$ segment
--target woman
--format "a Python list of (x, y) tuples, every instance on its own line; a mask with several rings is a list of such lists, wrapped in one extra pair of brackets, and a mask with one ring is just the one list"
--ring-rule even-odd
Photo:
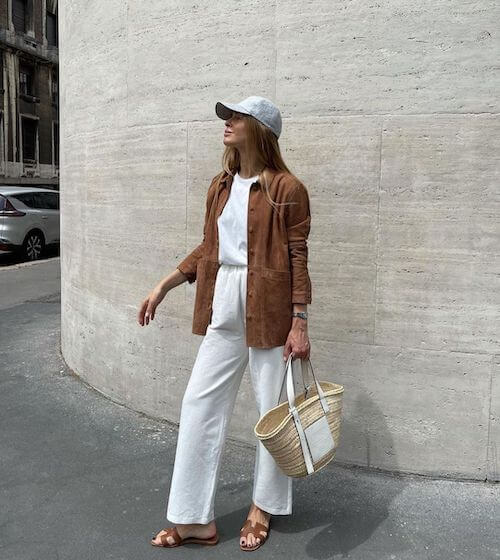
[[(311, 285), (307, 267), (307, 239), (310, 228), (310, 209), (307, 189), (287, 168), (281, 156), (278, 141), (282, 124), (280, 111), (271, 101), (258, 96), (250, 96), (238, 104), (216, 103), (216, 115), (225, 120), (223, 171), (213, 178), (207, 194), (203, 241), (142, 302), (138, 320), (143, 325), (154, 319), (156, 308), (170, 290), (181, 283), (197, 281), (192, 333), (204, 335), (182, 402), (176, 453), (166, 516), (176, 526), (160, 531), (151, 542), (154, 546), (171, 547), (186, 543), (216, 544), (219, 538), (214, 517), (214, 498), (226, 431), (242, 376), (248, 363), (260, 416), (278, 404), (286, 360), (293, 351), (293, 359), (309, 357), (310, 347), (307, 329), (307, 304), (311, 302)], [(240, 533), (241, 550), (254, 550), (263, 544), (267, 537), (271, 515), (288, 515), (292, 513), (292, 479), (281, 471), (261, 442), (257, 442), (252, 505)]]

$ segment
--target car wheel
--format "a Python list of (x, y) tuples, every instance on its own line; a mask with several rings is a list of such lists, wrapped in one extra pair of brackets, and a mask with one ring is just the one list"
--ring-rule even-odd
[(23, 249), (24, 257), (28, 260), (37, 260), (41, 258), (44, 252), (45, 246), (44, 237), (38, 232), (34, 231), (29, 233), (25, 240), (23, 244)]

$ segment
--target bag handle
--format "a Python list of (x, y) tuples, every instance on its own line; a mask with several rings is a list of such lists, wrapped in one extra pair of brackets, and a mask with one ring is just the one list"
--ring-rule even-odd
[[(283, 392), (283, 389), (285, 385), (285, 382), (287, 378), (287, 374), (288, 360), (285, 364), (283, 378), (280, 391), (278, 396), (278, 400), (277, 405), (279, 405), (280, 404), (281, 396)], [(304, 388), (306, 395), (308, 391), (310, 388), (309, 384), (306, 386), (303, 373), (303, 368), (302, 371), (302, 379), (304, 387)], [(292, 368), (292, 376), (293, 374), (293, 366)]]
[[(295, 408), (295, 394), (293, 380), (293, 358), (294, 354), (292, 351), (288, 357), (285, 367), (285, 372), (280, 392), (278, 398), (278, 405), (286, 378), (287, 381), (287, 394), (290, 410)], [(310, 367), (318, 396), (325, 414), (330, 410), (323, 391), (315, 375), (310, 358), (305, 359), (300, 359), (302, 378), (305, 390), (305, 398), (307, 398), (307, 394), (311, 385), (306, 386), (305, 379), (304, 370), (308, 371), (306, 367)]]

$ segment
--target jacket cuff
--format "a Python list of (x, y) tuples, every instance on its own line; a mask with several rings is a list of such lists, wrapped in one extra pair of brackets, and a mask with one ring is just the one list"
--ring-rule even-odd
[(292, 305), (296, 303), (299, 304), (308, 304), (312, 303), (312, 300), (311, 293), (305, 292), (293, 292), (292, 295)]
[(179, 270), (186, 276), (188, 281), (190, 284), (196, 281), (196, 267), (193, 269), (186, 260), (185, 260), (175, 267)]

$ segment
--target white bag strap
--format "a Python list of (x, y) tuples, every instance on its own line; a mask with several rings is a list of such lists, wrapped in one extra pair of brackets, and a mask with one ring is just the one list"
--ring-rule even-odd
[[(327, 401), (323, 391), (320, 384), (317, 379), (314, 373), (312, 366), (312, 364), (309, 357), (306, 365), (311, 368), (311, 370), (316, 387), (320, 402), (325, 413), (329, 411), (330, 409)], [(302, 360), (303, 364), (304, 360)]]
[(286, 367), (287, 393), (289, 405), (289, 411), (292, 415), (297, 431), (302, 451), (308, 474), (314, 473), (314, 468), (311, 454), (300, 418), (297, 410), (295, 406), (295, 398), (293, 378), (292, 359), (292, 352), (287, 360)]
[[(294, 354), (292, 351), (288, 357), (285, 368), (285, 373), (283, 381), (287, 378), (287, 394), (290, 408), (295, 407), (295, 395), (293, 381), (293, 375), (292, 362)], [(307, 359), (308, 364), (311, 368), (312, 375), (314, 380), (319, 399), (324, 412), (328, 412), (330, 409), (323, 391), (314, 373), (310, 359)], [(304, 365), (304, 360), (301, 359), (301, 371), (307, 399), (307, 394), (309, 386), (305, 386)], [(290, 369), (290, 382), (288, 382), (288, 373)], [(278, 398), (278, 404), (279, 402), (279, 397)], [(281, 390), (280, 395), (281, 397)]]
[[(278, 405), (280, 404), (281, 398), (283, 391), (284, 386), (285, 388), (285, 383), (287, 376), (287, 371), (289, 360), (287, 360), (284, 366), (283, 371), (283, 377), (280, 391), (277, 404)], [(304, 378), (303, 374), (302, 376), (302, 380), (304, 385), (304, 388), (306, 395), (310, 387), (305, 385)], [(292, 376), (293, 374), (293, 367), (292, 368)], [(292, 366), (293, 366), (293, 362), (292, 361)], [(290, 360), (290, 355), (289, 358)]]
[(307, 441), (300, 419), (297, 409), (294, 407), (290, 409), (298, 433), (304, 459), (306, 465), (307, 473), (310, 474), (314, 472), (314, 468), (310, 450)]
[[(295, 406), (295, 395), (293, 379), (293, 369), (292, 367), (293, 353), (290, 353), (286, 365), (287, 394), (289, 406), (289, 411), (293, 418), (297, 431), (308, 475), (314, 473), (314, 466), (312, 456), (298, 412)], [(321, 387), (316, 378), (311, 366), (313, 377), (321, 404), (325, 413), (329, 411), (329, 407)], [(301, 369), (304, 381), (304, 375), (303, 362)]]

